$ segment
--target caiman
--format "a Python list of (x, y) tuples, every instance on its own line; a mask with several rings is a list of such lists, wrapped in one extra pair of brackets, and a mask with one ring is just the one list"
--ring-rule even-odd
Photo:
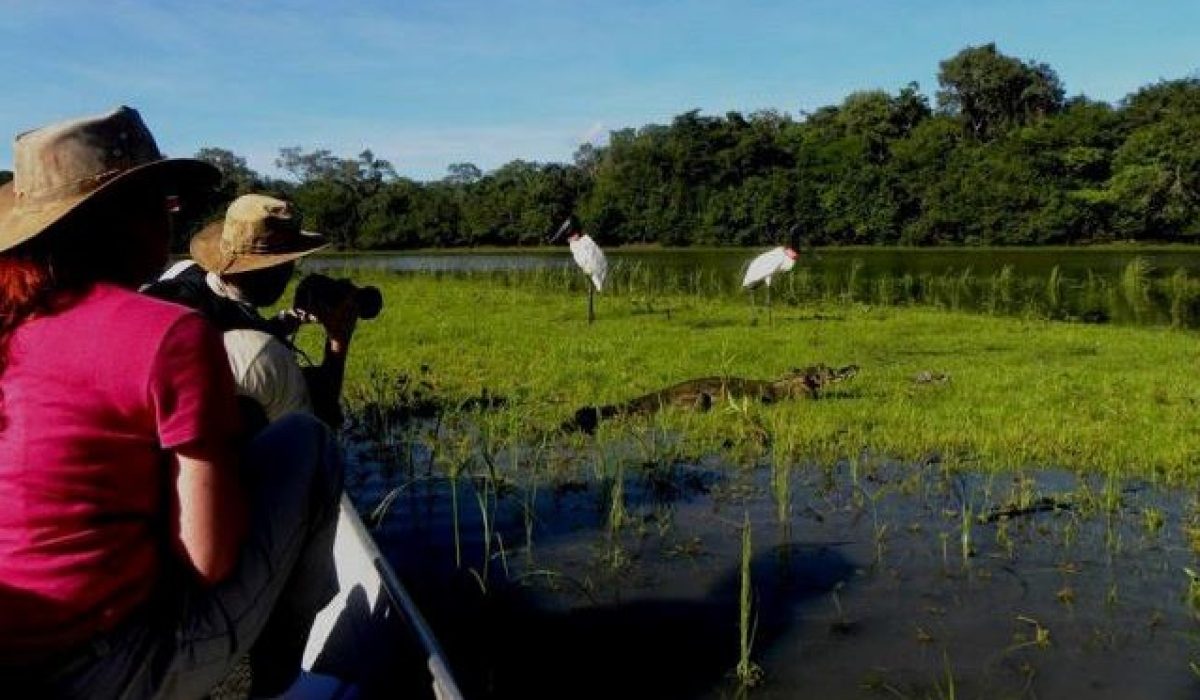
[(631, 414), (648, 414), (669, 406), (673, 406), (691, 410), (705, 411), (726, 400), (749, 400), (767, 403), (788, 399), (815, 397), (824, 386), (851, 378), (859, 372), (856, 364), (836, 369), (819, 364), (802, 369), (795, 369), (777, 380), (752, 379), (737, 377), (707, 377), (687, 380), (633, 399), (624, 403), (600, 406), (585, 406), (576, 411), (573, 418), (562, 425), (564, 431), (594, 432), (600, 420)]

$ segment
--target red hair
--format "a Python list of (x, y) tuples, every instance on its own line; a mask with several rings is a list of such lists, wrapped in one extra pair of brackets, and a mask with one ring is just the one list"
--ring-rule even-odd
[[(102, 276), (96, 273), (97, 265), (103, 270), (104, 263), (96, 257), (95, 246), (77, 246), (63, 245), (62, 239), (68, 231), (43, 233), (36, 238), (11, 250), (0, 253), (0, 379), (7, 368), (10, 358), (10, 345), (13, 334), (22, 324), (37, 315), (54, 313), (68, 306)], [(0, 431), (6, 425), (3, 390), (0, 385)]]
[[(48, 289), (53, 285), (49, 266), (29, 258), (0, 256), (0, 376), (7, 368), (9, 357), (9, 347), (13, 332), (31, 316), (45, 306)], [(6, 427), (7, 422), (3, 405), (3, 391), (0, 387), (0, 429)]]

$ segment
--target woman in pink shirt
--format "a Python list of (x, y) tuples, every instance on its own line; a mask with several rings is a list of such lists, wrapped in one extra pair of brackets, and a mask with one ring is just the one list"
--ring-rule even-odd
[(18, 136), (14, 148), (14, 180), (0, 191), (0, 688), (30, 697), (202, 697), (242, 655), (250, 654), (256, 693), (282, 693), (296, 673), (308, 623), (334, 590), (330, 552), (342, 474), (335, 443), (318, 421), (303, 416), (280, 421), (242, 445), (232, 380), (220, 336), (198, 313), (132, 291), (165, 264), (170, 209), (216, 184), (217, 171), (201, 161), (164, 159), (137, 112), (124, 106), (110, 113), (51, 125)]

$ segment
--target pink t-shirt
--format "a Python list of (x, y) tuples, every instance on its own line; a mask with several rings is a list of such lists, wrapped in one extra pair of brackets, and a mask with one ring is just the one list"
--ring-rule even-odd
[(66, 648), (120, 622), (151, 594), (159, 578), (170, 532), (166, 498), (169, 489), (166, 451), (199, 439), (233, 439), (237, 429), (237, 410), (229, 367), (218, 332), (196, 312), (103, 283), (65, 311), (27, 321), (12, 335), (8, 367), (0, 377), (6, 426), (0, 433), (0, 656)]

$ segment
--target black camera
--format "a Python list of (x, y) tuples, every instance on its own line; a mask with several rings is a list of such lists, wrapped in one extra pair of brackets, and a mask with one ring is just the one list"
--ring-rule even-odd
[(317, 273), (306, 275), (298, 284), (294, 296), (294, 307), (298, 308), (313, 314), (320, 318), (323, 310), (336, 305), (346, 298), (353, 297), (360, 318), (369, 320), (377, 317), (383, 308), (383, 298), (380, 290), (373, 286), (360, 287), (345, 279), (336, 279)]

